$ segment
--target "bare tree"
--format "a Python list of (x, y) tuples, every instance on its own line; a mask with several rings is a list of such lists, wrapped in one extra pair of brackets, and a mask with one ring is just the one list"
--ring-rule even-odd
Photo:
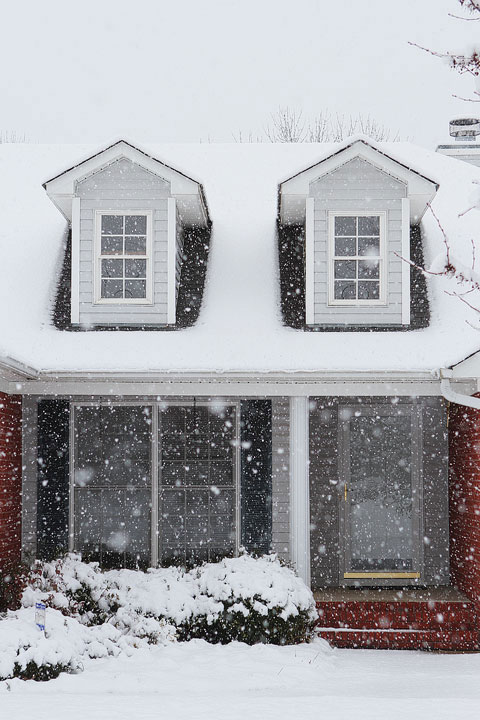
[[(446, 294), (459, 300), (480, 315), (480, 277), (476, 269), (477, 253), (474, 239), (471, 237), (471, 258), (470, 265), (466, 266), (463, 262), (454, 257), (448, 236), (438, 217), (430, 205), (427, 206), (433, 216), (441, 232), (445, 251), (445, 255), (441, 265), (434, 269), (413, 262), (402, 257), (397, 252), (395, 254), (425, 275), (446, 278), (456, 285), (456, 289), (450, 290), (444, 290)], [(473, 207), (466, 210), (463, 214), (473, 209)]]
[(287, 143), (320, 142), (339, 142), (352, 135), (359, 134), (366, 135), (376, 141), (399, 140), (399, 132), (393, 133), (384, 125), (380, 123), (370, 116), (365, 116), (360, 113), (356, 115), (333, 115), (327, 110), (322, 110), (311, 119), (305, 118), (302, 110), (286, 106), (278, 108), (276, 112), (272, 113), (269, 122), (264, 129), (264, 135), (254, 136), (252, 132), (244, 134), (240, 131), (233, 137), (236, 142), (258, 142)]
[[(410, 42), (409, 44), (419, 48), (433, 55), (447, 60), (452, 68), (460, 74), (469, 74), (475, 78), (479, 78), (480, 74), (480, 53), (478, 49), (474, 48), (463, 54), (455, 52), (441, 52)], [(480, 0), (458, 0), (459, 5), (466, 13), (466, 15), (457, 15), (450, 13), (450, 16), (458, 20), (466, 22), (480, 22)], [(464, 98), (454, 95), (459, 99), (471, 102), (480, 102), (480, 89), (475, 89), (472, 98)]]
[(0, 131), (0, 144), (5, 143), (23, 143), (27, 142), (25, 133), (20, 133), (16, 131)]
[(265, 127), (265, 134), (269, 142), (294, 143), (304, 142), (307, 136), (307, 132), (302, 111), (287, 107), (280, 108), (271, 115), (271, 123)]

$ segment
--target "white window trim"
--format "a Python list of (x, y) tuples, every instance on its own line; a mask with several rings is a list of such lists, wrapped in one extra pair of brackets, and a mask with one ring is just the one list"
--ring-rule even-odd
[(305, 274), (305, 303), (306, 325), (314, 324), (315, 320), (315, 308), (314, 303), (315, 285), (315, 234), (314, 230), (315, 210), (315, 201), (313, 197), (308, 197), (306, 201), (305, 238), (306, 251)]
[[(144, 306), (149, 305), (153, 305), (153, 224), (152, 211), (134, 210), (121, 210), (117, 209), (104, 209), (95, 211), (95, 230), (93, 248), (94, 292), (94, 305), (140, 305)], [(127, 216), (129, 215), (146, 216), (147, 220), (146, 253), (146, 298), (101, 298), (101, 274), (100, 269), (101, 257), (101, 217), (104, 215), (110, 215)]]
[(309, 397), (294, 396), (290, 398), (290, 538), (291, 560), (300, 578), (310, 587), (311, 580), (310, 559), (310, 511), (309, 488)]
[[(388, 272), (387, 259), (386, 213), (386, 211), (366, 210), (342, 211), (328, 211), (328, 306), (348, 306), (353, 307), (376, 306), (385, 306), (387, 303), (387, 283), (386, 281)], [(380, 219), (380, 276), (379, 299), (356, 299), (352, 300), (348, 299), (334, 299), (334, 219), (339, 216), (359, 217), (366, 216), (378, 216)]]
[(79, 197), (72, 198), (72, 212), (71, 231), (72, 245), (71, 278), (71, 322), (77, 325), (80, 321), (80, 201)]
[(402, 216), (402, 233), (401, 237), (402, 247), (402, 266), (401, 270), (402, 284), (402, 325), (409, 325), (411, 321), (410, 312), (410, 232), (410, 202), (409, 198), (402, 198), (402, 206), (401, 210)]
[(177, 242), (176, 236), (177, 230), (177, 213), (176, 198), (170, 197), (167, 202), (167, 324), (175, 324), (176, 320), (176, 264)]

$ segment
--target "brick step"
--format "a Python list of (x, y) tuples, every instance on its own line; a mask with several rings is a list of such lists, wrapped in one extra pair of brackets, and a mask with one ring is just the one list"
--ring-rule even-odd
[(358, 630), (413, 630), (449, 632), (466, 631), (474, 632), (478, 626), (478, 621), (473, 604), (469, 602), (433, 601), (386, 602), (382, 601), (320, 601), (316, 603), (319, 616), (319, 627)]
[(475, 631), (442, 632), (430, 630), (380, 630), (368, 629), (363, 631), (348, 629), (329, 629), (323, 628), (318, 631), (320, 636), (329, 642), (332, 646), (340, 648), (416, 650), (444, 651), (457, 652), (480, 651), (479, 632)]

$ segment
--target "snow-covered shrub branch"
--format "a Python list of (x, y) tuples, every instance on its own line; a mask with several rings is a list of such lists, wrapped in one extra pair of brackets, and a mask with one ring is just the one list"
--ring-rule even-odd
[[(223, 643), (234, 640), (250, 643), (292, 644), (310, 639), (316, 619), (315, 605), (312, 593), (296, 575), (273, 555), (256, 558), (246, 555), (200, 566), (187, 571), (181, 568), (152, 569), (147, 572), (124, 570), (102, 572), (96, 563), (83, 563), (78, 556), (68, 555), (54, 562), (36, 564), (23, 594), (22, 608), (16, 612), (10, 611), (0, 622), (0, 679), (12, 677), (48, 679), (63, 671), (80, 669), (85, 659), (132, 653), (135, 648), (194, 638), (202, 638), (210, 642)], [(35, 628), (34, 607), (40, 600), (47, 605), (46, 637)]]

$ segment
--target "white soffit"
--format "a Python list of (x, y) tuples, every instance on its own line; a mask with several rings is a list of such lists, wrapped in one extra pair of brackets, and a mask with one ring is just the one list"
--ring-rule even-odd
[(425, 212), (428, 204), (433, 200), (439, 185), (434, 181), (409, 168), (362, 140), (357, 140), (341, 150), (279, 184), (280, 202), (280, 221), (284, 224), (303, 223), (305, 216), (305, 199), (309, 196), (311, 183), (334, 171), (351, 160), (358, 158), (362, 159), (407, 185), (407, 193), (410, 200), (410, 220), (411, 224), (417, 224)]
[(194, 224), (205, 227), (209, 221), (208, 211), (202, 185), (198, 182), (131, 145), (124, 141), (119, 141), (67, 170), (44, 183), (44, 187), (49, 197), (66, 218), (71, 222), (72, 216), (72, 199), (75, 195), (76, 185), (90, 176), (103, 170), (113, 163), (121, 159), (127, 159), (135, 163), (147, 171), (161, 177), (170, 183), (172, 196), (178, 199), (178, 209), (184, 224), (190, 225)]

